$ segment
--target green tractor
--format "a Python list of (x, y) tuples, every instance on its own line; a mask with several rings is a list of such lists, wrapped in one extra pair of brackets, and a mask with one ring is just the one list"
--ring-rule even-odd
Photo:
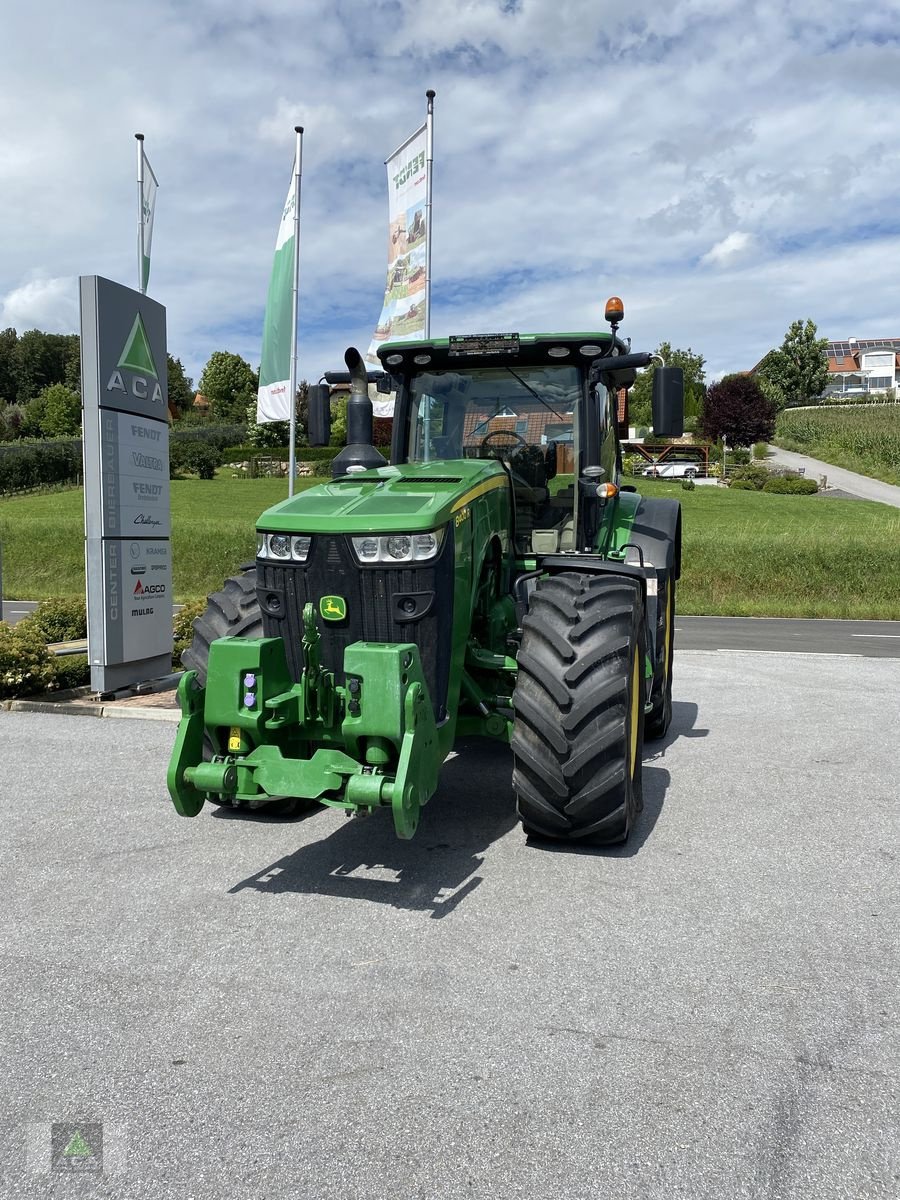
[[(182, 714), (166, 782), (177, 812), (194, 817), (206, 801), (288, 816), (320, 803), (360, 817), (389, 806), (398, 837), (412, 838), (425, 804), (437, 789), (441, 765), (458, 738), (475, 734), (510, 743), (517, 812), (528, 835), (582, 844), (624, 841), (641, 809), (642, 741), (664, 736), (671, 718), (674, 605), (681, 554), (681, 514), (677, 501), (642, 497), (622, 477), (616, 396), (652, 358), (619, 340), (620, 300), (607, 305), (610, 333), (510, 334), (385, 343), (378, 351), (384, 371), (368, 374), (357, 350), (347, 350), (348, 445), (335, 459), (334, 478), (269, 508), (258, 520), (256, 563), (225, 583), (198, 621), (178, 693)], [(654, 377), (654, 425), (656, 436), (680, 435), (683, 423), (682, 372), (659, 366)], [(372, 445), (371, 382), (396, 397), (390, 463)], [(310, 390), (310, 441), (328, 441), (328, 384)]]

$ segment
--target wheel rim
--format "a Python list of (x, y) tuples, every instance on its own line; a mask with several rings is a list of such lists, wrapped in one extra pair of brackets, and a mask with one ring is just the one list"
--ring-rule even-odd
[(636, 766), (639, 716), (640, 691), (639, 656), (635, 649), (632, 676), (631, 721), (629, 743), (629, 777), (633, 778)]
[(670, 579), (667, 590), (663, 665), (664, 669), (663, 682), (664, 687), (668, 684), (668, 678), (671, 640), (673, 624), (674, 592), (673, 584)]

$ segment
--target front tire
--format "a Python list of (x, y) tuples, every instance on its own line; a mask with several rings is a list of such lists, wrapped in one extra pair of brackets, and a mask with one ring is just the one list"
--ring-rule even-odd
[[(209, 595), (206, 611), (193, 621), (194, 634), (191, 645), (181, 657), (186, 668), (197, 672), (199, 684), (206, 685), (210, 643), (222, 637), (260, 638), (264, 636), (261, 613), (256, 591), (255, 567), (225, 580), (222, 590)], [(296, 816), (314, 806), (314, 801), (287, 797), (269, 802), (254, 811), (268, 815), (288, 818)], [(204, 737), (204, 759), (208, 762), (216, 751), (206, 731)], [(228, 800), (207, 794), (208, 802), (224, 807), (232, 807)]]
[(514, 759), (513, 782), (520, 817), (526, 832), (548, 838), (593, 845), (625, 841), (641, 807), (645, 642), (643, 608), (639, 584), (625, 578), (565, 572), (540, 582), (533, 593), (524, 623), (513, 702), (515, 718), (511, 743)]

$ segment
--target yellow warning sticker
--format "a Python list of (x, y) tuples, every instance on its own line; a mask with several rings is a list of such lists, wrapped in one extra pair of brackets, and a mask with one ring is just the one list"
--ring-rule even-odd
[(231, 727), (228, 742), (228, 747), (229, 751), (240, 751), (242, 748), (242, 730), (238, 727)]

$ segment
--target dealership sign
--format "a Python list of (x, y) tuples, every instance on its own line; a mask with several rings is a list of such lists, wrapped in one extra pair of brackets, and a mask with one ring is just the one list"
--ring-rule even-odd
[(92, 689), (103, 692), (167, 674), (171, 668), (172, 636), (172, 606), (165, 308), (146, 296), (97, 276), (81, 277), (81, 339), (84, 434), (85, 530), (88, 617), (88, 642)]

